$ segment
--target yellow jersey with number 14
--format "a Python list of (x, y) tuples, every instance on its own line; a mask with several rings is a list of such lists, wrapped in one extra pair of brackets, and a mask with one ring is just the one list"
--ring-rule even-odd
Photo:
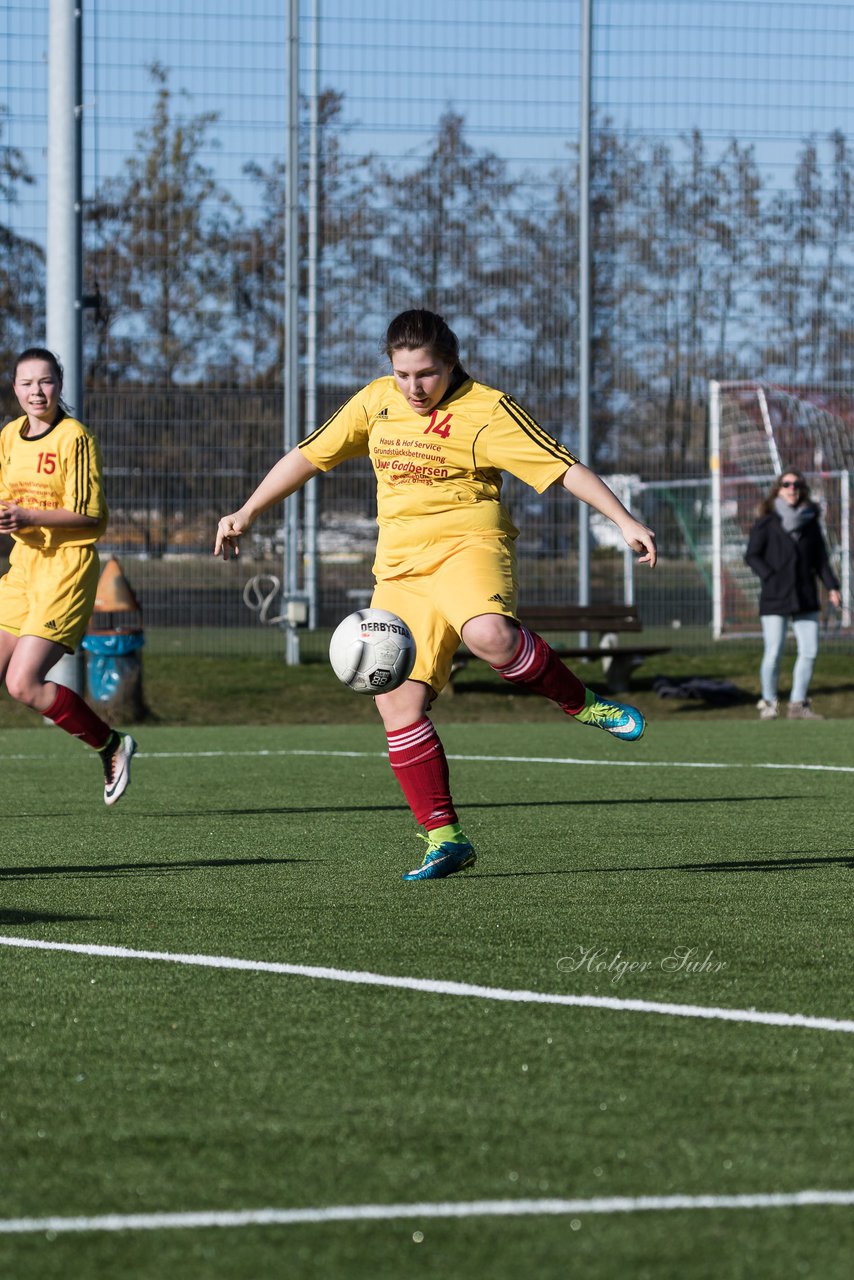
[(64, 416), (42, 435), (33, 438), (23, 435), (28, 419), (24, 416), (7, 424), (0, 433), (0, 501), (11, 501), (24, 508), (37, 511), (66, 510), (96, 518), (97, 525), (72, 528), (33, 526), (15, 532), (12, 536), (17, 541), (38, 549), (48, 549), (60, 546), (86, 546), (98, 540), (107, 527), (108, 513), (103, 494), (100, 451), (94, 437), (78, 420)]
[(505, 393), (467, 378), (427, 416), (415, 413), (390, 375), (374, 380), (355, 395), (299, 446), (307, 460), (326, 472), (350, 457), (369, 456), (377, 479), (377, 520), (380, 530), (374, 571), (379, 577), (436, 562), (436, 548), (473, 535), (503, 534), (514, 538), (519, 534), (501, 500), (502, 472), (509, 472), (542, 493), (578, 460)]

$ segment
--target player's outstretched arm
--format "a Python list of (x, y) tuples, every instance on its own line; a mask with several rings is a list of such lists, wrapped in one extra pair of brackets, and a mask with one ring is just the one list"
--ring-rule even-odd
[(563, 479), (563, 487), (568, 491), (614, 522), (620, 530), (628, 546), (640, 555), (639, 563), (648, 563), (652, 569), (656, 564), (657, 554), (654, 532), (640, 522), (626, 509), (613, 492), (596, 473), (581, 463), (575, 463), (566, 472)]
[(267, 474), (243, 506), (237, 511), (221, 518), (218, 523), (213, 555), (228, 559), (232, 551), (235, 556), (239, 554), (238, 538), (245, 534), (260, 514), (276, 503), (282, 501), (302, 487), (311, 478), (319, 473), (319, 469), (307, 460), (297, 446), (278, 461)]

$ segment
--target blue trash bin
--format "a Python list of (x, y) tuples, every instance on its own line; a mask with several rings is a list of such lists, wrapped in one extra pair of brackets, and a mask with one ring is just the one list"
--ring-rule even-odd
[(144, 633), (139, 630), (125, 633), (111, 634), (87, 634), (80, 645), (87, 653), (87, 679), (90, 696), (95, 701), (101, 703), (111, 702), (128, 691), (129, 687), (138, 684), (140, 676), (140, 652), (144, 643)]

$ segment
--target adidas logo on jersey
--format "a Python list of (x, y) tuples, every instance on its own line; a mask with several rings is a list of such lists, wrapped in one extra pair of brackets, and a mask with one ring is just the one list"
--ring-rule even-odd
[(381, 420), (388, 420), (388, 407), (384, 407), (376, 416), (376, 421)]
[(503, 599), (500, 594), (494, 594), (488, 598), (489, 602), (497, 602), (503, 605), (506, 603)]
[(45, 629), (56, 631), (58, 629), (55, 621), (51, 620), (45, 623)]

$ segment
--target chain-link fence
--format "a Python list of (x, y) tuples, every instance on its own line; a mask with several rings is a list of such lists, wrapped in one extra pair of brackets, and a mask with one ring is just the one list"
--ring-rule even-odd
[[(630, 577), (609, 532), (594, 521), (590, 592), (596, 600), (635, 594), (648, 628), (676, 628), (684, 644), (710, 635), (707, 379), (765, 378), (784, 385), (854, 382), (849, 312), (852, 290), (854, 5), (795, 0), (592, 0), (592, 294), (591, 465), (606, 475), (628, 477), (641, 514), (656, 526), (664, 553), (661, 572)], [(113, 0), (84, 2), (84, 416), (103, 442), (113, 522), (104, 545), (119, 554), (142, 602), (151, 639), (199, 654), (244, 646), (280, 652), (282, 634), (258, 621), (258, 607), (281, 572), (283, 513), (270, 512), (237, 564), (215, 563), (210, 553), (216, 517), (238, 504), (283, 449), (286, 7), (268, 0), (241, 7), (228, 0), (153, 1), (140, 12)], [(577, 447), (580, 64), (582, 4), (573, 0), (473, 0), (417, 12), (388, 0), (302, 0), (300, 27), (300, 326), (303, 396), (316, 389), (318, 421), (384, 367), (377, 348), (389, 316), (413, 304), (441, 309), (459, 334), (467, 368), (507, 391), (569, 448)], [(5, 5), (0, 60), (7, 90), (0, 118), (0, 346), (7, 366), (18, 349), (44, 337), (48, 3)], [(373, 505), (367, 463), (350, 464), (317, 483), (317, 622), (325, 627), (370, 589)], [(575, 595), (578, 525), (565, 494), (536, 495), (511, 481), (506, 495), (519, 524), (524, 594), (546, 600)], [(303, 651), (323, 652), (321, 635)]]

